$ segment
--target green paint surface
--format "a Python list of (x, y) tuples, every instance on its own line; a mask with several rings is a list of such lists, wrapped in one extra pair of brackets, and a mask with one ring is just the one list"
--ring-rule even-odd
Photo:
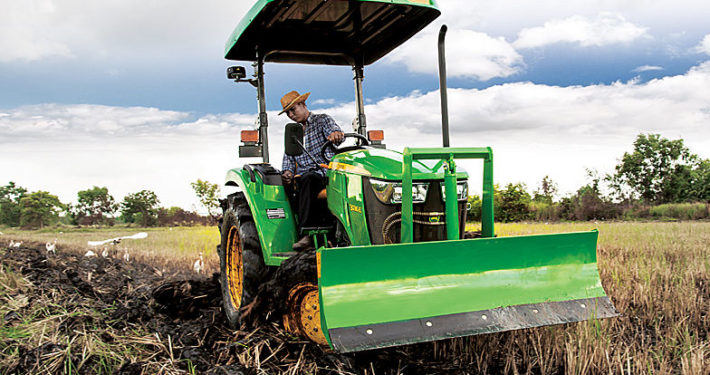
[(489, 309), (505, 306), (606, 296), (599, 278), (596, 262), (597, 231), (573, 233), (388, 245), (321, 250), (321, 276), (319, 280), (325, 324), (328, 329), (398, 321)]
[[(262, 253), (266, 265), (276, 266), (281, 264), (287, 257), (272, 255), (276, 253), (291, 252), (293, 244), (297, 238), (295, 219), (283, 186), (264, 185), (259, 174), (255, 173), (256, 181), (252, 182), (247, 171), (243, 169), (233, 169), (227, 172), (226, 180), (239, 186), (247, 199), (258, 233), (262, 248)], [(268, 219), (266, 209), (283, 209), (286, 217), (282, 219)]]

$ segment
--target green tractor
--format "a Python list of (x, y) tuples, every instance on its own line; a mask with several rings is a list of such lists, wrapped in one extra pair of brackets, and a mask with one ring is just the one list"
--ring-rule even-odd
[[(362, 89), (363, 67), (381, 58), (432, 22), (441, 14), (433, 0), (259, 0), (242, 20), (226, 43), (226, 59), (252, 62), (256, 73), (249, 79), (243, 66), (228, 68), (228, 79), (250, 83), (257, 89), (259, 131), (243, 131), (239, 157), (260, 157), (264, 162), (247, 164), (227, 172), (226, 184), (241, 189), (224, 200), (219, 253), (224, 310), (230, 325), (237, 327), (262, 285), (276, 285), (275, 298), (287, 329), (342, 353), (449, 338), (617, 316), (617, 312), (601, 285), (596, 262), (597, 231), (497, 238), (494, 231), (493, 202), (493, 155), (490, 147), (449, 148), (444, 51), (445, 25), (439, 35), (439, 63), (442, 103), (443, 148), (406, 148), (401, 152), (383, 148), (381, 132), (367, 132)], [(264, 87), (264, 62), (320, 64), (353, 66), (356, 97), (356, 132), (345, 135), (358, 141), (356, 145), (339, 148), (326, 167), (327, 187), (323, 196), (333, 217), (333, 225), (306, 229), (315, 239), (316, 251), (294, 253), (291, 246), (300, 236), (278, 169), (269, 164), (267, 121)], [(457, 159), (481, 159), (483, 163), (482, 230), (474, 235), (465, 231), (469, 175), (455, 164)], [(303, 153), (301, 125), (286, 126), (285, 153), (292, 156)]]

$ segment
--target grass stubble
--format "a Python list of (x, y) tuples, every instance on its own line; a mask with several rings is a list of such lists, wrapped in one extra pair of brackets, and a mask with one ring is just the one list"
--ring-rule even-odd
[[(499, 236), (565, 232), (599, 228), (598, 263), (602, 283), (622, 317), (453, 339), (360, 353), (344, 357), (328, 366), (313, 360), (314, 354), (332, 358), (332, 353), (289, 336), (276, 325), (235, 332), (222, 343), (230, 349), (218, 356), (219, 365), (240, 365), (255, 373), (311, 374), (337, 372), (352, 373), (352, 367), (340, 365), (352, 362), (369, 365), (356, 367), (364, 374), (460, 373), (562, 374), (710, 374), (710, 222), (643, 223), (497, 224)], [(143, 362), (142, 373), (197, 373), (195, 367), (175, 356), (172, 340), (138, 326), (116, 331), (98, 323), (107, 319), (107, 313), (82, 305), (81, 300), (60, 291), (32, 297), (34, 301), (28, 306), (33, 285), (17, 273), (3, 267), (0, 271), (0, 318), (4, 319), (0, 333), (0, 373), (27, 357), (36, 358), (41, 373), (75, 373), (83, 368), (91, 368), (97, 373), (113, 373), (119, 366), (128, 362)], [(187, 268), (199, 250), (204, 252), (210, 273), (219, 271), (215, 249), (219, 234), (214, 228), (179, 228), (171, 230), (151, 230), (147, 240), (130, 244), (137, 258), (164, 267)], [(77, 251), (84, 251), (86, 241), (95, 237), (131, 234), (103, 230), (96, 232), (64, 232), (59, 243), (72, 244)], [(5, 231), (4, 239), (52, 240), (59, 234), (48, 232), (35, 233)], [(86, 316), (82, 328), (64, 332), (61, 323), (78, 316)], [(4, 324), (14, 313), (22, 323)], [(35, 348), (36, 353), (20, 353), (19, 348)]]

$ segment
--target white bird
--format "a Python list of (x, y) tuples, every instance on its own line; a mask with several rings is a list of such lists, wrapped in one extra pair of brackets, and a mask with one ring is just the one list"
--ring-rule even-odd
[(54, 242), (48, 242), (46, 243), (46, 247), (47, 253), (51, 253), (56, 254), (56, 247), (57, 239), (55, 238)]
[(105, 246), (101, 254), (103, 258), (107, 258), (109, 254), (108, 250)]
[(197, 274), (201, 274), (204, 268), (203, 255), (201, 251), (199, 254), (199, 259), (195, 260), (194, 264), (193, 265), (193, 269)]
[(124, 252), (123, 257), (124, 261), (129, 262), (130, 262), (130, 256), (127, 249), (124, 249)]
[(91, 250), (88, 250), (85, 254), (84, 256), (87, 257), (95, 257), (97, 256), (96, 253)]
[(20, 248), (23, 242), (24, 241), (16, 242), (11, 241), (10, 247), (19, 248)]
[(149, 235), (148, 234), (144, 232), (140, 232), (130, 236), (124, 236), (105, 240), (97, 241), (88, 241), (88, 245), (91, 246), (97, 246), (102, 245), (106, 243), (112, 242), (115, 244), (119, 243), (122, 239), (141, 239), (145, 238)]

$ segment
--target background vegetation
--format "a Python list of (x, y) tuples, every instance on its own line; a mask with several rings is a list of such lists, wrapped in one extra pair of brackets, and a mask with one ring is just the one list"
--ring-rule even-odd
[[(510, 222), (531, 220), (538, 221), (580, 221), (621, 219), (625, 220), (646, 219), (667, 219), (693, 220), (710, 218), (710, 160), (700, 158), (685, 147), (682, 139), (669, 140), (654, 134), (639, 134), (634, 144), (634, 150), (623, 155), (613, 174), (600, 176), (594, 171), (587, 171), (589, 182), (570, 195), (557, 198), (557, 185), (547, 175), (531, 195), (523, 183), (509, 184), (502, 189), (499, 185), (494, 186), (495, 216), (497, 221)], [(467, 216), (473, 220), (481, 220), (481, 196), (474, 195), (469, 197), (470, 208)]]
[[(588, 182), (571, 195), (559, 196), (557, 184), (548, 176), (544, 177), (537, 188), (532, 193), (524, 183), (509, 183), (504, 187), (494, 185), (495, 219), (500, 222), (542, 221), (637, 220), (697, 220), (710, 218), (710, 160), (700, 158), (686, 147), (682, 139), (668, 140), (657, 134), (638, 134), (631, 152), (624, 153), (613, 173), (602, 175), (588, 169)], [(64, 204), (54, 195), (45, 191), (30, 192), (11, 181), (0, 189), (0, 225), (35, 229), (59, 223), (80, 226), (111, 226), (117, 223), (144, 227), (207, 224), (215, 224), (220, 214), (220, 190), (218, 185), (199, 179), (190, 184), (207, 216), (177, 207), (161, 207), (159, 197), (151, 190), (142, 190), (126, 195), (118, 204), (106, 187), (97, 186), (77, 192), (77, 204)], [(479, 221), (481, 214), (481, 196), (473, 195), (468, 198), (470, 204), (468, 220)]]

